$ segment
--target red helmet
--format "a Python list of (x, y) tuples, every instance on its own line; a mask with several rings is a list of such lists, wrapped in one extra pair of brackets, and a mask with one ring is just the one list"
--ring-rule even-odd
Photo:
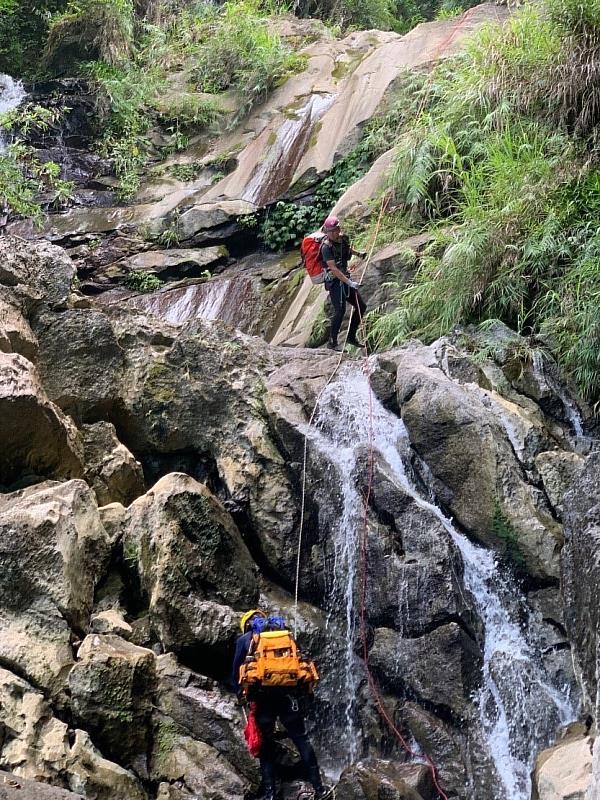
[(340, 223), (339, 219), (335, 216), (330, 216), (325, 219), (322, 228), (325, 231), (331, 231), (340, 228)]

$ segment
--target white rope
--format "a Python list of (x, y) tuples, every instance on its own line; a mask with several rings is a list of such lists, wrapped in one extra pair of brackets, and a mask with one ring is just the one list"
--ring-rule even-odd
[[(297, 637), (298, 602), (301, 556), (306, 507), (306, 489), (308, 446), (308, 429), (311, 427), (319, 405), (320, 400), (325, 390), (329, 385), (338, 371), (343, 359), (345, 349), (349, 333), (349, 327), (345, 334), (343, 346), (336, 364), (331, 374), (317, 396), (308, 424), (306, 432), (304, 436), (301, 507), (296, 560), (293, 623), (294, 637)], [(372, 241), (361, 275), (359, 285), (363, 281), (366, 270), (370, 262), (376, 243), (383, 215), (390, 198), (384, 196)], [(364, 322), (361, 316), (361, 325), (365, 338)], [(352, 314), (357, 313), (353, 308)]]

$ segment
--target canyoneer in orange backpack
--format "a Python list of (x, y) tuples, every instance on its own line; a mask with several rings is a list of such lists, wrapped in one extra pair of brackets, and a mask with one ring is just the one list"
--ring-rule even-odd
[(276, 792), (275, 735), (275, 725), (278, 718), (298, 750), (309, 780), (313, 787), (315, 800), (323, 800), (331, 795), (331, 790), (323, 784), (315, 752), (306, 732), (304, 714), (304, 708), (307, 696), (311, 693), (319, 677), (314, 663), (303, 657), (283, 618), (279, 616), (268, 616), (260, 609), (252, 609), (241, 617), (242, 634), (237, 641), (232, 670), (232, 681), (239, 696), (248, 700), (252, 706), (254, 718), (260, 732), (260, 762), (264, 800), (275, 800)]

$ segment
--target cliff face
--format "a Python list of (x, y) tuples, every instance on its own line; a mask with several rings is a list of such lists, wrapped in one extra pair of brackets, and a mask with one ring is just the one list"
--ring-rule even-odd
[[(434, 797), (425, 769), (400, 766), (407, 758), (380, 718), (353, 640), (359, 637), (361, 546), (360, 499), (366, 487), (369, 440), (376, 454), (366, 536), (366, 610), (371, 670), (395, 723), (435, 760), (448, 796), (501, 798), (511, 780), (515, 797), (526, 797), (532, 758), (576, 712), (580, 685), (573, 671), (571, 640), (584, 655), (584, 685), (591, 687), (594, 658), (574, 600), (563, 620), (559, 582), (563, 513), (567, 521), (567, 556), (562, 559), (569, 596), (587, 591), (572, 564), (576, 535), (591, 541), (575, 518), (591, 495), (580, 482), (597, 480), (597, 464), (575, 453), (562, 400), (550, 416), (532, 397), (551, 399), (542, 372), (524, 364), (517, 379), (509, 355), (476, 364), (458, 343), (412, 344), (371, 361), (374, 438), (369, 436), (368, 379), (350, 362), (329, 381), (338, 358), (321, 351), (280, 349), (214, 322), (195, 320), (176, 327), (131, 308), (93, 304), (68, 287), (73, 271), (63, 249), (6, 237), (1, 241), (3, 294), (9, 313), (3, 317), (3, 448), (0, 517), (4, 566), (1, 586), (2, 766), (24, 778), (52, 783), (87, 797), (243, 797), (257, 782), (256, 764), (244, 750), (240, 710), (225, 688), (239, 614), (256, 603), (291, 617), (300, 513), (304, 435), (308, 436), (306, 518), (301, 545), (299, 639), (318, 661), (324, 677), (313, 708), (314, 734), (324, 763), (334, 773), (369, 755), (371, 765), (344, 772), (340, 796), (371, 796), (379, 782), (413, 786), (408, 796)], [(519, 572), (523, 595), (509, 576), (510, 564)], [(496, 725), (500, 714), (507, 718), (506, 736)], [(315, 424), (306, 426), (320, 395)]]
[[(476, 332), (464, 331), (426, 346), (416, 341), (366, 360), (305, 347), (323, 311), (324, 291), (305, 280), (296, 255), (265, 254), (242, 218), (279, 200), (310, 201), (320, 181), (352, 147), (406, 69), (420, 69), (456, 50), (468, 32), (507, 13), (487, 3), (469, 13), (461, 24), (448, 20), (420, 26), (406, 36), (370, 31), (336, 40), (319, 28), (318, 40), (305, 47), (306, 69), (288, 80), (240, 126), (213, 141), (199, 140), (170, 165), (194, 168), (191, 181), (148, 174), (131, 206), (116, 205), (104, 164), (87, 152), (85, 131), (40, 141), (76, 179), (79, 208), (49, 216), (41, 231), (24, 221), (10, 222), (0, 247), (0, 767), (0, 799), (82, 797), (91, 800), (246, 800), (259, 785), (258, 765), (245, 749), (242, 713), (227, 685), (240, 614), (257, 605), (295, 620), (301, 646), (317, 661), (322, 677), (309, 713), (313, 740), (339, 800), (434, 800), (437, 794), (422, 754), (430, 756), (447, 797), (510, 800), (596, 797), (591, 771), (596, 718), (598, 463), (591, 415), (580, 407), (551, 361), (499, 323), (489, 331), (484, 359)], [(414, 236), (373, 253), (363, 286), (371, 307), (389, 299), (386, 280), (408, 281), (427, 236)], [(361, 217), (381, 190), (393, 156), (385, 152), (338, 201), (336, 214)], [(86, 85), (69, 81), (36, 88), (38, 100), (61, 97), (85, 120)], [(282, 796), (294, 799), (302, 788), (294, 753), (282, 741)], [(160, 277), (161, 287), (146, 294), (123, 285), (132, 273)], [(382, 708), (409, 745), (409, 755), (380, 713)], [(293, 609), (298, 555), (298, 609)], [(288, 20), (291, 36), (304, 23)], [(214, 180), (216, 162), (228, 172)], [(562, 730), (580, 720), (556, 746)]]

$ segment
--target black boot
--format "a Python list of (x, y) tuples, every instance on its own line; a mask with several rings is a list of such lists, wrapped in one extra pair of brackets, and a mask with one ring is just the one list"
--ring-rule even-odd
[(338, 352), (341, 351), (341, 348), (337, 342), (331, 339), (330, 338), (327, 345), (328, 349), (333, 350)]
[(317, 789), (315, 791), (313, 800), (328, 800), (334, 796), (334, 791), (333, 787), (322, 785)]
[(274, 786), (268, 786), (264, 788), (261, 800), (276, 800), (276, 791)]

